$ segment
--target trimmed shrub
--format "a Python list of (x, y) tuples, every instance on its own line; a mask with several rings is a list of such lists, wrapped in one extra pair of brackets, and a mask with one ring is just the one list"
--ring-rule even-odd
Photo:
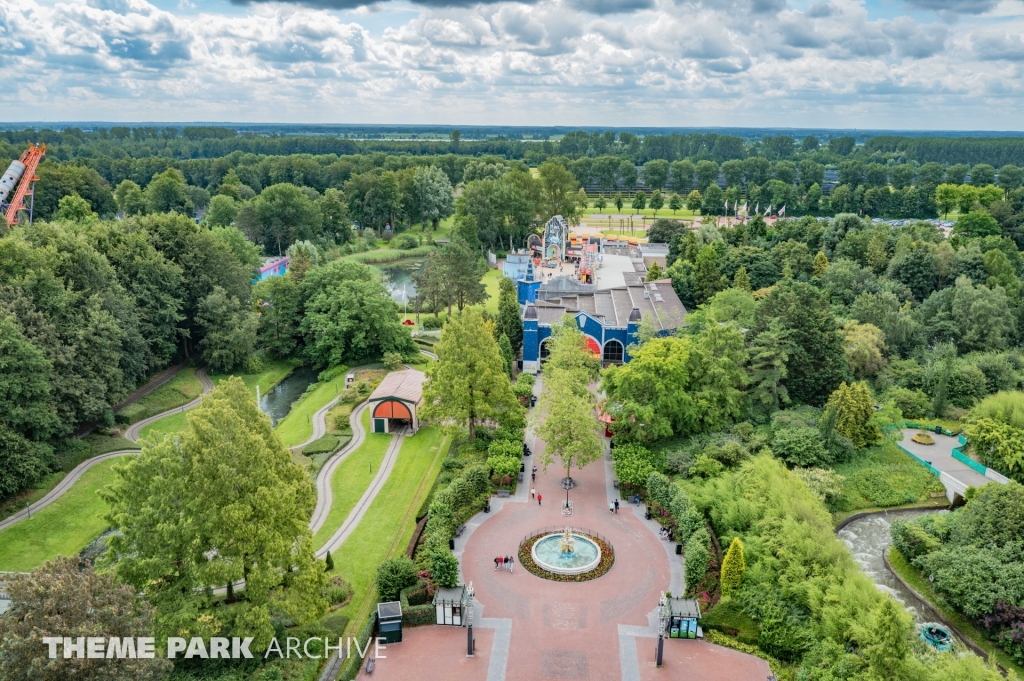
[(412, 561), (405, 557), (386, 559), (377, 569), (377, 587), (379, 596), (382, 601), (393, 601), (398, 599), (399, 593), (403, 588), (415, 584), (417, 580), (415, 567)]

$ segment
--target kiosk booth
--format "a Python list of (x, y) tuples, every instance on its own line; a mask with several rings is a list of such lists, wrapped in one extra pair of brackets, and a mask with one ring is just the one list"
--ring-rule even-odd
[(440, 625), (463, 626), (465, 622), (464, 616), (467, 604), (467, 591), (463, 584), (453, 588), (440, 587), (435, 594), (433, 601), (436, 612), (436, 624)]

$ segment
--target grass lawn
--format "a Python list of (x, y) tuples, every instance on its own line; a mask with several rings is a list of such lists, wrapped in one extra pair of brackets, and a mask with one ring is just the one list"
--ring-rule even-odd
[(113, 466), (120, 461), (116, 458), (98, 464), (89, 470), (61, 497), (50, 505), (33, 514), (31, 519), (25, 519), (0, 532), (0, 571), (27, 571), (58, 555), (70, 556), (75, 555), (87, 546), (107, 528), (108, 524), (102, 517), (107, 511), (107, 504), (97, 495), (97, 491), (111, 483), (114, 479)]
[(174, 413), (165, 417), (143, 428), (140, 433), (140, 440), (149, 440), (153, 442), (158, 442), (162, 439), (164, 435), (183, 432), (187, 426), (187, 417), (188, 411)]
[[(258, 384), (261, 394), (265, 394), (275, 385), (285, 378), (297, 367), (302, 364), (297, 360), (290, 359), (276, 361), (266, 360), (264, 370), (255, 374), (232, 374), (240, 377), (254, 395)], [(230, 376), (225, 374), (215, 374), (211, 376), (213, 381), (218, 384)]]
[[(328, 516), (324, 524), (314, 537), (314, 545), (317, 549), (324, 544), (344, 521), (379, 470), (392, 435), (370, 433), (370, 410), (363, 412), (362, 424), (367, 433), (366, 439), (358, 449), (350, 454), (335, 471), (331, 479), (332, 493), (332, 505)], [(392, 472), (393, 476), (397, 467)]]
[(836, 511), (852, 511), (871, 508), (887, 508), (929, 501), (931, 492), (943, 492), (942, 484), (925, 467), (897, 448), (893, 442), (885, 439), (880, 445), (856, 452), (852, 461), (834, 466), (835, 473), (844, 476), (843, 489)]
[(186, 367), (179, 372), (169, 381), (152, 392), (122, 409), (120, 413), (127, 416), (131, 424), (150, 416), (169, 410), (187, 403), (199, 396), (202, 392), (202, 385), (196, 375), (196, 369), (192, 367)]
[(374, 250), (343, 256), (339, 259), (360, 262), (366, 264), (378, 264), (387, 263), (411, 257), (420, 257), (425, 256), (435, 250), (436, 246), (432, 245), (425, 245), (410, 249), (399, 249), (386, 247)]
[(275, 430), (287, 448), (305, 442), (313, 433), (312, 417), (317, 411), (337, 396), (344, 384), (344, 376), (339, 376), (336, 380), (318, 383), (293, 404), (288, 414), (277, 425)]
[(350, 618), (350, 633), (362, 627), (376, 601), (375, 578), (378, 565), (388, 558), (403, 554), (415, 527), (415, 514), (432, 487), (450, 441), (434, 428), (427, 427), (405, 440), (392, 473), (355, 531), (334, 555), (335, 572), (342, 575), (354, 588), (354, 595), (350, 603), (337, 612)]
[(894, 547), (890, 546), (887, 555), (891, 567), (919, 594), (923, 596), (965, 635), (974, 643), (987, 652), (996, 662), (1012, 672), (1019, 678), (1024, 678), (1024, 667), (1017, 664), (1011, 657), (985, 637), (984, 633), (980, 630), (965, 616), (947, 603), (943, 598), (932, 590), (929, 581)]
[(83, 442), (88, 446), (90, 451), (89, 458), (110, 452), (122, 449), (138, 449), (136, 444), (120, 436), (103, 435), (94, 433), (82, 438)]

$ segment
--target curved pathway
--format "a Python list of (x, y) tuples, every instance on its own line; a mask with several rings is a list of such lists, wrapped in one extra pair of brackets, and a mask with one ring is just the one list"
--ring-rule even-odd
[(321, 468), (316, 478), (317, 496), (316, 505), (309, 526), (314, 534), (322, 527), (328, 516), (333, 500), (331, 480), (335, 471), (348, 455), (360, 447), (365, 440), (366, 433), (362, 426), (361, 417), (368, 406), (365, 402), (355, 408), (350, 415), (349, 419), (353, 434), (351, 440), (334, 454)]
[[(123, 449), (99, 455), (81, 462), (41, 499), (30, 506), (31, 511), (38, 511), (54, 502), (69, 490), (72, 486), (88, 470), (97, 464), (114, 457), (138, 453), (140, 449)], [(182, 406), (177, 407), (140, 421), (129, 427), (125, 434), (125, 438), (133, 442), (137, 442), (142, 428), (169, 415), (190, 409), (200, 404), (202, 395)], [(215, 387), (205, 367), (198, 370), (196, 374), (202, 385), (204, 395), (212, 391)], [(0, 531), (27, 517), (29, 509), (24, 509), (12, 515), (0, 522)]]
[(169, 415), (191, 409), (201, 404), (202, 396), (212, 391), (215, 386), (213, 382), (209, 377), (207, 368), (204, 367), (197, 370), (196, 375), (202, 385), (202, 395), (185, 404), (139, 421), (131, 425), (125, 432), (125, 438), (133, 442), (137, 442), (140, 438), (141, 431), (147, 426)]

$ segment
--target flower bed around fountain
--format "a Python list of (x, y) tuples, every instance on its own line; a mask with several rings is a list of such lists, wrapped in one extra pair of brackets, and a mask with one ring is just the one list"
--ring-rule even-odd
[(552, 572), (538, 564), (534, 558), (534, 548), (536, 544), (543, 540), (553, 537), (557, 540), (560, 533), (544, 533), (527, 539), (521, 544), (518, 552), (520, 564), (528, 571), (537, 576), (548, 580), (566, 582), (580, 582), (592, 580), (602, 576), (607, 573), (614, 563), (614, 551), (610, 544), (597, 537), (582, 531), (573, 531), (573, 535), (593, 543), (599, 551), (599, 556), (594, 567), (586, 566), (586, 571), (573, 574)]

